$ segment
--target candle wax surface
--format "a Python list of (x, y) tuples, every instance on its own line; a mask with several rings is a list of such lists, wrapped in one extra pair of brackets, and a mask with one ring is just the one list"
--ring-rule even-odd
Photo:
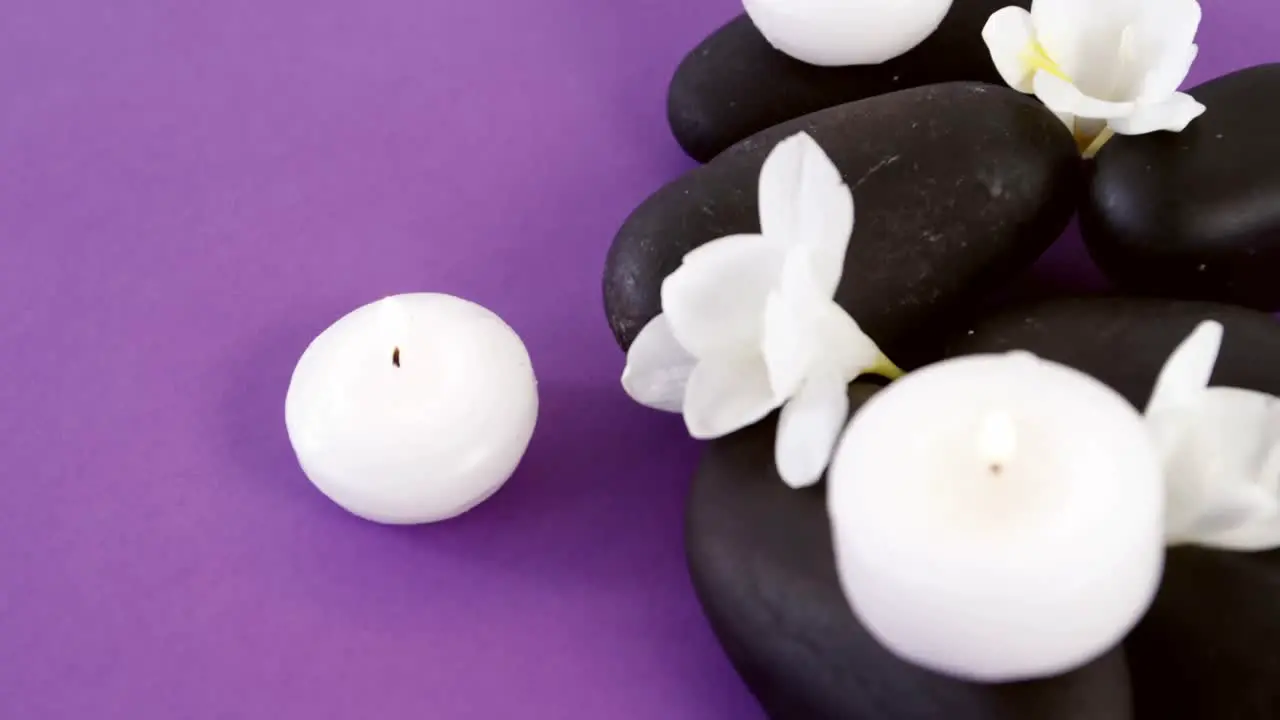
[(1163, 484), (1158, 459), (1140, 414), (1118, 394), (1087, 374), (1022, 353), (958, 358), (907, 375), (876, 396), (855, 416), (833, 459), (828, 495), (839, 574), (851, 606), (868, 629), (896, 654), (937, 671), (978, 681), (1009, 681), (1060, 674), (1096, 658), (1122, 639), (1150, 605), (1163, 569)]
[(286, 426), (305, 475), (328, 497), (356, 515), (382, 523), (411, 524), (444, 520), (466, 511), (493, 494), (513, 473), (531, 440), (538, 409), (536, 382), (528, 353), (518, 336), (497, 316), (479, 305), (448, 295), (424, 293), (391, 297), (360, 308), (336, 322), (313, 341), (299, 360), (286, 399)]
[(744, 6), (753, 23), (774, 48), (801, 61), (818, 66), (841, 66), (878, 64), (904, 54), (928, 38), (938, 27), (951, 7), (953, 0), (745, 0)]

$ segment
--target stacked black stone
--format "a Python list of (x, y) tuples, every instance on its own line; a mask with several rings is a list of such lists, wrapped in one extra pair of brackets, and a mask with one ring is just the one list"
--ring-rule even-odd
[[(614, 240), (604, 270), (604, 301), (610, 327), (624, 351), (660, 309), (660, 286), (690, 250), (725, 235), (758, 232), (757, 184), (762, 163), (776, 143), (797, 132), (809, 132), (837, 166), (855, 197), (857, 219), (836, 299), (889, 356), (909, 370), (952, 356), (1023, 349), (1094, 375), (1142, 409), (1164, 360), (1201, 320), (1216, 319), (1227, 328), (1213, 383), (1280, 394), (1280, 327), (1263, 312), (1280, 306), (1280, 181), (1280, 64), (1242, 70), (1190, 91), (1209, 110), (1183, 132), (1112, 138), (1094, 161), (1083, 161), (1069, 129), (1037, 100), (1002, 86), (981, 37), (982, 24), (1008, 0), (958, 0), (938, 31), (915, 50), (879, 66), (840, 68), (807, 66), (772, 49), (744, 15), (712, 35), (682, 62), (669, 91), (671, 128), (688, 154), (707, 163), (652, 194), (626, 221)], [(1170, 551), (1160, 592), (1148, 614), (1121, 647), (1070, 674), (1032, 682), (988, 685), (949, 679), (897, 659), (860, 627), (838, 585), (823, 486), (793, 491), (777, 477), (773, 455), (775, 417), (710, 444), (693, 481), (687, 512), (686, 549), (695, 590), (724, 649), (772, 719), (785, 720), (1275, 720), (1280, 708), (1280, 552), (1238, 553), (1181, 547)], [(1062, 233), (1078, 209), (1088, 248), (1104, 272), (1134, 296), (1057, 299), (990, 313), (989, 300), (1025, 272)], [(879, 388), (859, 381), (850, 388), (854, 411)]]

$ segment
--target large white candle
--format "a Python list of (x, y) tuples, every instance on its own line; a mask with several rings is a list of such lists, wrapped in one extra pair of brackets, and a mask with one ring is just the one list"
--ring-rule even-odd
[(956, 358), (912, 373), (878, 394), (854, 417), (836, 453), (829, 477), (828, 500), (840, 581), (851, 606), (865, 627), (894, 654), (935, 671), (975, 681), (1002, 682), (1061, 674), (1100, 656), (1123, 638), (1150, 605), (1163, 570), (1163, 487), (1159, 461), (1140, 415), (1121, 396), (1092, 377), (1026, 353)]
[(317, 337), (303, 354), (294, 373), (286, 399), (286, 424), (292, 444), (305, 474), (329, 498), (356, 515), (382, 523), (411, 524), (443, 520), (465, 512), (495, 493), (514, 471), (530, 442), (538, 410), (535, 378), (526, 348), (513, 330), (489, 310), (454, 296), (422, 293), (391, 297), (352, 311)]
[(936, 30), (950, 9), (953, 0), (744, 0), (744, 6), (754, 25), (774, 48), (804, 62), (819, 66), (839, 66), (878, 64), (903, 54), (916, 47)]

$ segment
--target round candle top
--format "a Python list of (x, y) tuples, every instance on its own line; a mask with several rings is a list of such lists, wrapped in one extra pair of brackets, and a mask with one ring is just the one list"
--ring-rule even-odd
[(324, 331), (305, 350), (295, 370), (286, 399), (286, 426), (303, 471), (324, 494), (352, 513), (380, 523), (407, 524), (441, 521), (467, 511), (494, 493), (514, 471), (530, 442), (538, 410), (536, 383), (528, 353), (518, 335), (497, 316), (479, 305), (448, 295), (423, 293), (390, 297), (355, 310)]
[(753, 23), (770, 44), (778, 50), (804, 62), (820, 66), (838, 66), (878, 64), (903, 54), (917, 46), (936, 30), (951, 7), (952, 0), (744, 0), (744, 6)]
[(1163, 569), (1163, 483), (1158, 457), (1139, 413), (1118, 394), (1089, 375), (1024, 353), (957, 358), (911, 373), (874, 397), (853, 419), (835, 455), (829, 479), (828, 501), (840, 582), (856, 616), (883, 645), (901, 657), (941, 673), (976, 681), (1003, 682), (1055, 675), (1087, 663), (1118, 643), (1150, 606)]

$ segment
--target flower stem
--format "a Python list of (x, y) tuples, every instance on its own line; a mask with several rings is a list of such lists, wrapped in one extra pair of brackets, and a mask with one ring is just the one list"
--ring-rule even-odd
[(1113, 130), (1108, 126), (1082, 150), (1082, 154), (1083, 158), (1088, 159), (1095, 157), (1097, 153), (1115, 134)]
[(874, 364), (866, 370), (867, 374), (879, 375), (890, 380), (895, 380), (907, 374), (901, 369), (886, 356), (882, 352)]

